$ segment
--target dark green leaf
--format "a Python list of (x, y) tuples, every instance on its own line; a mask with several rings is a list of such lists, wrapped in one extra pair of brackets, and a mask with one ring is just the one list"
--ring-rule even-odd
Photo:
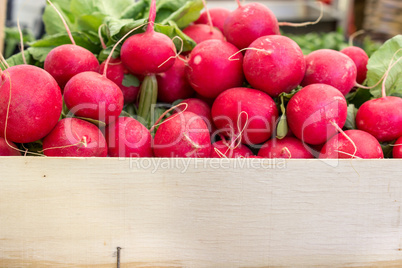
[[(50, 36), (46, 36), (46, 37), (40, 40), (36, 41), (32, 43), (31, 44), (32, 47), (54, 47), (59, 46), (65, 44), (71, 44), (71, 42), (66, 32), (61, 34), (55, 34)], [(75, 41), (77, 45), (81, 46), (91, 51), (92, 53), (97, 54), (100, 52), (101, 48), (99, 44), (94, 42), (94, 38), (96, 40), (93, 35), (88, 34), (81, 32), (73, 32), (72, 34)]]
[[(172, 39), (177, 36), (178, 37), (180, 37), (183, 42), (183, 50), (184, 52), (192, 50), (195, 47), (196, 43), (190, 38), (182, 32), (174, 22), (170, 21), (169, 20), (169, 25), (163, 25), (155, 24), (155, 31), (162, 33), (168, 36)], [(174, 41), (176, 48), (177, 51), (179, 51), (181, 47), (181, 41), (176, 38)]]
[(346, 95), (346, 98), (349, 104), (354, 104), (355, 107), (358, 108), (365, 102), (369, 100), (373, 97), (368, 89), (358, 88), (357, 90)]
[(148, 17), (149, 9), (149, 2), (147, 1), (139, 1), (134, 3), (133, 3), (125, 9), (122, 13), (120, 17), (122, 19), (131, 19), (135, 20), (147, 18)]
[[(12, 66), (24, 64), (22, 53), (21, 52), (14, 55), (6, 60), (8, 64), (10, 67)], [(34, 63), (36, 63), (34, 59), (27, 49), (26, 51), (25, 49), (24, 53), (27, 63), (28, 64), (33, 65), (37, 65)], [(0, 65), (4, 71), (4, 66)]]
[(349, 104), (347, 108), (347, 118), (344, 127), (347, 129), (356, 129), (356, 125), (355, 120), (356, 118), (356, 114), (358, 110), (354, 105), (355, 104)]
[[(391, 59), (395, 60), (402, 56), (402, 50), (396, 55), (394, 56), (395, 52), (402, 47), (402, 35), (398, 35), (385, 42), (370, 58), (368, 62), (367, 69), (368, 69), (366, 83), (368, 86), (372, 86), (376, 84), (382, 77), (387, 70), (390, 65)], [(386, 93), (387, 95), (400, 94), (402, 93), (402, 76), (400, 75), (402, 72), (402, 61), (399, 61), (390, 71), (385, 83)], [(381, 83), (374, 88), (370, 90), (371, 94), (376, 98), (381, 97)]]
[(97, 32), (100, 25), (102, 25), (105, 15), (100, 13), (94, 13), (90, 15), (84, 15), (77, 17), (77, 19), (78, 29), (81, 31), (88, 31)]
[(54, 47), (29, 47), (28, 50), (29, 52), (35, 60), (42, 63), (45, 61), (46, 57), (48, 54), (53, 48)]
[(384, 158), (392, 158), (393, 146), (390, 144), (386, 143), (382, 143), (381, 146), (382, 149), (384, 154)]
[(135, 76), (131, 74), (125, 74), (122, 83), (123, 86), (128, 87), (132, 86), (137, 87), (141, 84), (140, 83), (139, 79)]
[[(165, 2), (170, 3), (168, 4), (173, 4), (169, 10), (164, 5), (164, 9), (168, 15), (163, 20), (160, 24), (166, 24), (170, 21), (174, 21), (179, 28), (183, 28), (187, 26), (192, 22), (198, 19), (200, 15), (200, 12), (203, 8), (203, 4), (201, 0), (180, 1), (176, 1), (166, 0)], [(164, 2), (163, 0), (159, 2)], [(162, 10), (160, 8), (159, 12)]]
[[(50, 35), (62, 33), (66, 33), (67, 35), (67, 31), (60, 17), (56, 11), (55, 12), (54, 8), (49, 5), (47, 5), (44, 12), (42, 19), (44, 23), (46, 33)], [(71, 32), (76, 30), (76, 28), (74, 24), (71, 20), (69, 16), (63, 11), (57, 3), (54, 3), (54, 6), (59, 10), (66, 22)]]

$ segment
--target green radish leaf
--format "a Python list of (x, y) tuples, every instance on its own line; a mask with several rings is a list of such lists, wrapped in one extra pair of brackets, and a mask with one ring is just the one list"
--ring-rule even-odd
[(105, 17), (105, 15), (97, 12), (90, 15), (84, 15), (77, 17), (77, 21), (78, 29), (81, 31), (88, 31), (97, 32), (99, 27), (103, 24), (103, 20)]
[(132, 115), (126, 111), (124, 110), (123, 109), (119, 117), (132, 117)]
[(166, 24), (170, 21), (174, 21), (179, 28), (183, 28), (187, 26), (199, 18), (201, 10), (203, 9), (203, 4), (201, 0), (193, 0), (187, 1), (183, 0), (179, 1), (163, 0), (159, 2), (159, 9), (157, 10), (158, 14), (157, 19), (162, 19), (160, 13), (164, 10), (165, 18), (161, 21), (161, 24)]
[(112, 0), (114, 1), (106, 0), (96, 0), (98, 1), (90, 0), (71, 0), (71, 5), (70, 5), (72, 13), (77, 16), (86, 15), (90, 15), (96, 13), (100, 13), (106, 16), (112, 16), (118, 19), (124, 11), (125, 11), (126, 7), (132, 4), (132, 0)]
[(32, 56), (35, 60), (41, 63), (45, 63), (44, 62), (48, 53), (54, 48), (52, 47), (29, 47), (28, 50)]
[(349, 104), (347, 108), (347, 118), (344, 127), (348, 129), (356, 129), (356, 114), (358, 110), (355, 106), (354, 104)]
[(279, 139), (283, 139), (287, 135), (289, 130), (288, 127), (287, 120), (285, 112), (281, 117), (278, 123), (276, 131), (276, 137)]
[(176, 106), (181, 103), (184, 99), (177, 99), (179, 100), (174, 101), (171, 106), (173, 107)]
[[(29, 44), (33, 47), (54, 47), (59, 46), (65, 44), (72, 44), (67, 33), (62, 33), (60, 34), (56, 34), (48, 36), (40, 40), (38, 40)], [(98, 43), (93, 42), (96, 40), (93, 35), (87, 33), (81, 32), (73, 32), (72, 34), (75, 41), (77, 45), (81, 46), (91, 51), (92, 53), (97, 54), (101, 51), (100, 42)]]
[(129, 19), (136, 20), (148, 18), (149, 13), (149, 9), (150, 3), (147, 1), (141, 0), (143, 1), (138, 1), (133, 3), (126, 8), (122, 13), (120, 17), (120, 19)]
[(105, 122), (94, 119), (82, 117), (74, 116), (76, 118), (84, 120), (94, 124), (101, 128), (104, 127), (106, 127), (106, 123)]
[[(14, 55), (6, 60), (8, 65), (11, 67), (12, 66), (20, 65), (24, 64), (22, 54), (21, 52)], [(38, 64), (28, 50), (25, 50), (24, 53), (27, 63), (31, 65), (36, 65)], [(3, 70), (7, 69), (2, 64), (0, 65), (2, 70)]]
[(137, 87), (141, 84), (140, 83), (139, 79), (135, 76), (131, 74), (125, 74), (122, 83), (123, 86), (128, 87), (132, 86)]
[(373, 98), (373, 96), (368, 89), (359, 88), (355, 91), (349, 93), (345, 96), (349, 104), (354, 104), (355, 107), (358, 108), (365, 102)]
[[(400, 51), (395, 55), (394, 55), (402, 46), (402, 35), (397, 35), (384, 43), (370, 58), (368, 62), (367, 69), (368, 69), (366, 83), (368, 86), (372, 86), (376, 84), (382, 77), (389, 67), (392, 59), (394, 63), (402, 55), (402, 51)], [(402, 94), (402, 76), (400, 75), (402, 72), (402, 61), (399, 61), (389, 72), (385, 85), (387, 95)], [(370, 90), (370, 93), (376, 98), (382, 97), (381, 88), (381, 84)]]
[[(47, 5), (44, 12), (42, 19), (44, 23), (46, 33), (49, 35), (57, 34), (62, 33), (67, 33), (66, 29), (60, 17), (53, 7), (49, 5)], [(75, 25), (70, 16), (68, 16), (68, 12), (66, 12), (60, 7), (58, 3), (53, 2), (54, 6), (59, 10), (66, 22), (71, 32), (72, 31), (76, 31), (77, 29)]]
[[(196, 45), (196, 44), (193, 40), (183, 33), (175, 23), (171, 21), (168, 21), (169, 25), (165, 25), (155, 24), (155, 31), (162, 33), (168, 36), (172, 39), (176, 37), (176, 36), (183, 40), (183, 52), (189, 51), (193, 49)], [(176, 38), (174, 41), (175, 47), (176, 45), (176, 49), (178, 52), (181, 48), (181, 41)]]
[(381, 146), (382, 149), (384, 154), (384, 158), (392, 158), (393, 148), (393, 146), (391, 144), (387, 143), (382, 143)]

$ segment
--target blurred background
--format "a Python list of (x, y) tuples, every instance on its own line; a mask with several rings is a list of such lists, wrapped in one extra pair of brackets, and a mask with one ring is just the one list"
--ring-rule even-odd
[[(365, 33), (356, 39), (357, 45), (363, 45), (363, 41), (365, 37), (369, 36), (372, 41), (382, 42), (395, 35), (402, 33), (402, 0), (320, 0), (324, 5), (324, 14), (322, 19), (319, 23), (305, 27), (281, 27), (281, 31), (285, 34), (302, 36), (303, 35), (310, 34), (306, 42), (312, 42), (316, 36), (335, 33), (336, 38), (328, 39), (329, 42), (337, 42), (346, 41), (349, 35), (358, 30), (364, 29)], [(19, 36), (16, 28), (18, 17), (23, 30), (25, 43), (42, 37), (44, 33), (44, 29), (41, 17), (46, 1), (30, 0), (32, 1), (20, 0), (0, 0), (1, 8), (0, 19), (4, 21), (4, 27), (0, 26), (1, 33), (4, 38), (3, 51), (6, 58), (18, 51)], [(313, 21), (317, 19), (320, 13), (320, 6), (317, 1), (311, 0), (266, 0), (262, 1), (256, 1), (267, 5), (277, 17), (279, 21), (294, 22), (300, 22)], [(233, 11), (237, 6), (234, 0), (208, 0), (208, 7), (225, 7)]]

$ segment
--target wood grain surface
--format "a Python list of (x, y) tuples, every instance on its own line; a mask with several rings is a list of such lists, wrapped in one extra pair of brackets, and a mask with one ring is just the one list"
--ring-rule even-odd
[(121, 267), (402, 267), (402, 162), (395, 159), (326, 161), (312, 160), (212, 159), (175, 159), (155, 158), (151, 159), (0, 157), (0, 267), (87, 267), (116, 268), (116, 248), (121, 247)]

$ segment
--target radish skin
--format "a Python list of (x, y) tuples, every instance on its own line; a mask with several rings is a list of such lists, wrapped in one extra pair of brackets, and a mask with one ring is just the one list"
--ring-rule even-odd
[(154, 155), (157, 157), (187, 157), (204, 158), (210, 156), (211, 148), (211, 143), (210, 134), (206, 124), (201, 117), (191, 112), (185, 112), (174, 114), (168, 118), (161, 124), (157, 130), (154, 138), (153, 149)]
[(278, 110), (274, 101), (269, 95), (259, 90), (248, 88), (232, 88), (225, 91), (218, 96), (213, 104), (211, 112), (214, 123), (220, 132), (231, 140), (236, 139), (241, 135), (241, 142), (248, 145), (258, 144), (264, 142), (269, 139), (274, 131), (276, 122), (278, 118)]
[(243, 57), (237, 48), (231, 44), (227, 42), (219, 40), (207, 40), (197, 45), (192, 51), (189, 58), (187, 68), (188, 79), (191, 85), (197, 93), (208, 98), (216, 98), (220, 93), (229, 88), (242, 86), (244, 79), (243, 68), (242, 70)]
[(345, 98), (339, 90), (329, 85), (323, 84), (312, 84), (303, 88), (292, 97), (288, 103), (286, 110), (287, 122), (294, 135), (299, 139), (306, 143), (314, 145), (322, 144), (337, 133), (337, 129), (331, 124), (333, 123), (342, 128), (346, 122), (347, 112), (347, 103)]
[(401, 137), (397, 139), (394, 145), (393, 152), (393, 158), (402, 158), (402, 135)]
[(265, 143), (263, 145), (259, 151), (258, 156), (265, 158), (314, 158), (308, 147), (303, 144), (299, 139), (292, 137), (286, 137), (282, 139), (278, 139), (274, 138), (269, 140)]
[(57, 123), (60, 117), (63, 105), (61, 91), (55, 79), (47, 72), (39, 67), (28, 65), (17, 65), (6, 69), (1, 75), (0, 80), (0, 136), (5, 137), (10, 141), (17, 143), (28, 143), (36, 141), (47, 135), (54, 127)]
[(242, 144), (234, 145), (230, 146), (230, 142), (228, 141), (218, 141), (214, 143), (213, 143), (210, 157), (213, 158), (246, 158), (254, 155), (250, 149), (246, 146)]
[[(217, 27), (223, 34), (224, 28), (224, 24), (226, 19), (229, 15), (231, 12), (229, 9), (218, 7), (214, 8), (210, 8), (209, 11), (214, 28), (215, 27)], [(203, 11), (200, 16), (194, 23), (197, 24), (208, 24), (208, 16), (206, 11)]]
[[(366, 159), (371, 158), (384, 158), (383, 152), (380, 144), (375, 137), (368, 133), (364, 131), (358, 130), (345, 130), (344, 134), (340, 133), (329, 139), (322, 149), (319, 158), (362, 158)], [(352, 140), (354, 144), (350, 143), (352, 142), (346, 138), (345, 135), (349, 137)]]
[(107, 148), (106, 141), (102, 133), (97, 126), (83, 120), (75, 118), (66, 118), (61, 120), (60, 120), (50, 134), (43, 139), (43, 151), (46, 156), (68, 157), (107, 157)]
[(268, 35), (279, 35), (280, 33), (277, 19), (271, 10), (266, 6), (260, 3), (254, 2), (238, 6), (237, 10), (232, 11), (225, 20), (223, 33), (227, 40), (229, 42), (236, 46), (239, 50), (247, 47), (255, 40), (260, 37)]
[(21, 156), (21, 154), (18, 149), (18, 148), (14, 143), (10, 141), (6, 141), (4, 138), (0, 137), (0, 156)]
[(306, 66), (304, 56), (301, 49), (294, 41), (287, 37), (278, 35), (262, 36), (257, 39), (250, 45), (245, 54), (243, 64), (243, 68), (246, 79), (252, 87), (267, 92), (271, 97), (275, 97), (284, 92), (289, 93), (292, 89), (296, 88), (304, 78)]
[(108, 125), (105, 129), (105, 135), (108, 146), (108, 152), (109, 156), (114, 157), (152, 157), (153, 155), (152, 151), (151, 144), (152, 139), (149, 130), (138, 121), (136, 119), (128, 117), (119, 117), (116, 121)]
[(336, 88), (344, 95), (350, 92), (353, 87), (355, 86), (356, 82), (357, 69), (355, 64), (352, 59), (341, 52), (329, 49), (320, 49), (310, 53), (310, 54), (305, 57), (306, 63), (306, 69), (305, 76), (301, 84), (303, 86), (320, 83), (332, 86)]

